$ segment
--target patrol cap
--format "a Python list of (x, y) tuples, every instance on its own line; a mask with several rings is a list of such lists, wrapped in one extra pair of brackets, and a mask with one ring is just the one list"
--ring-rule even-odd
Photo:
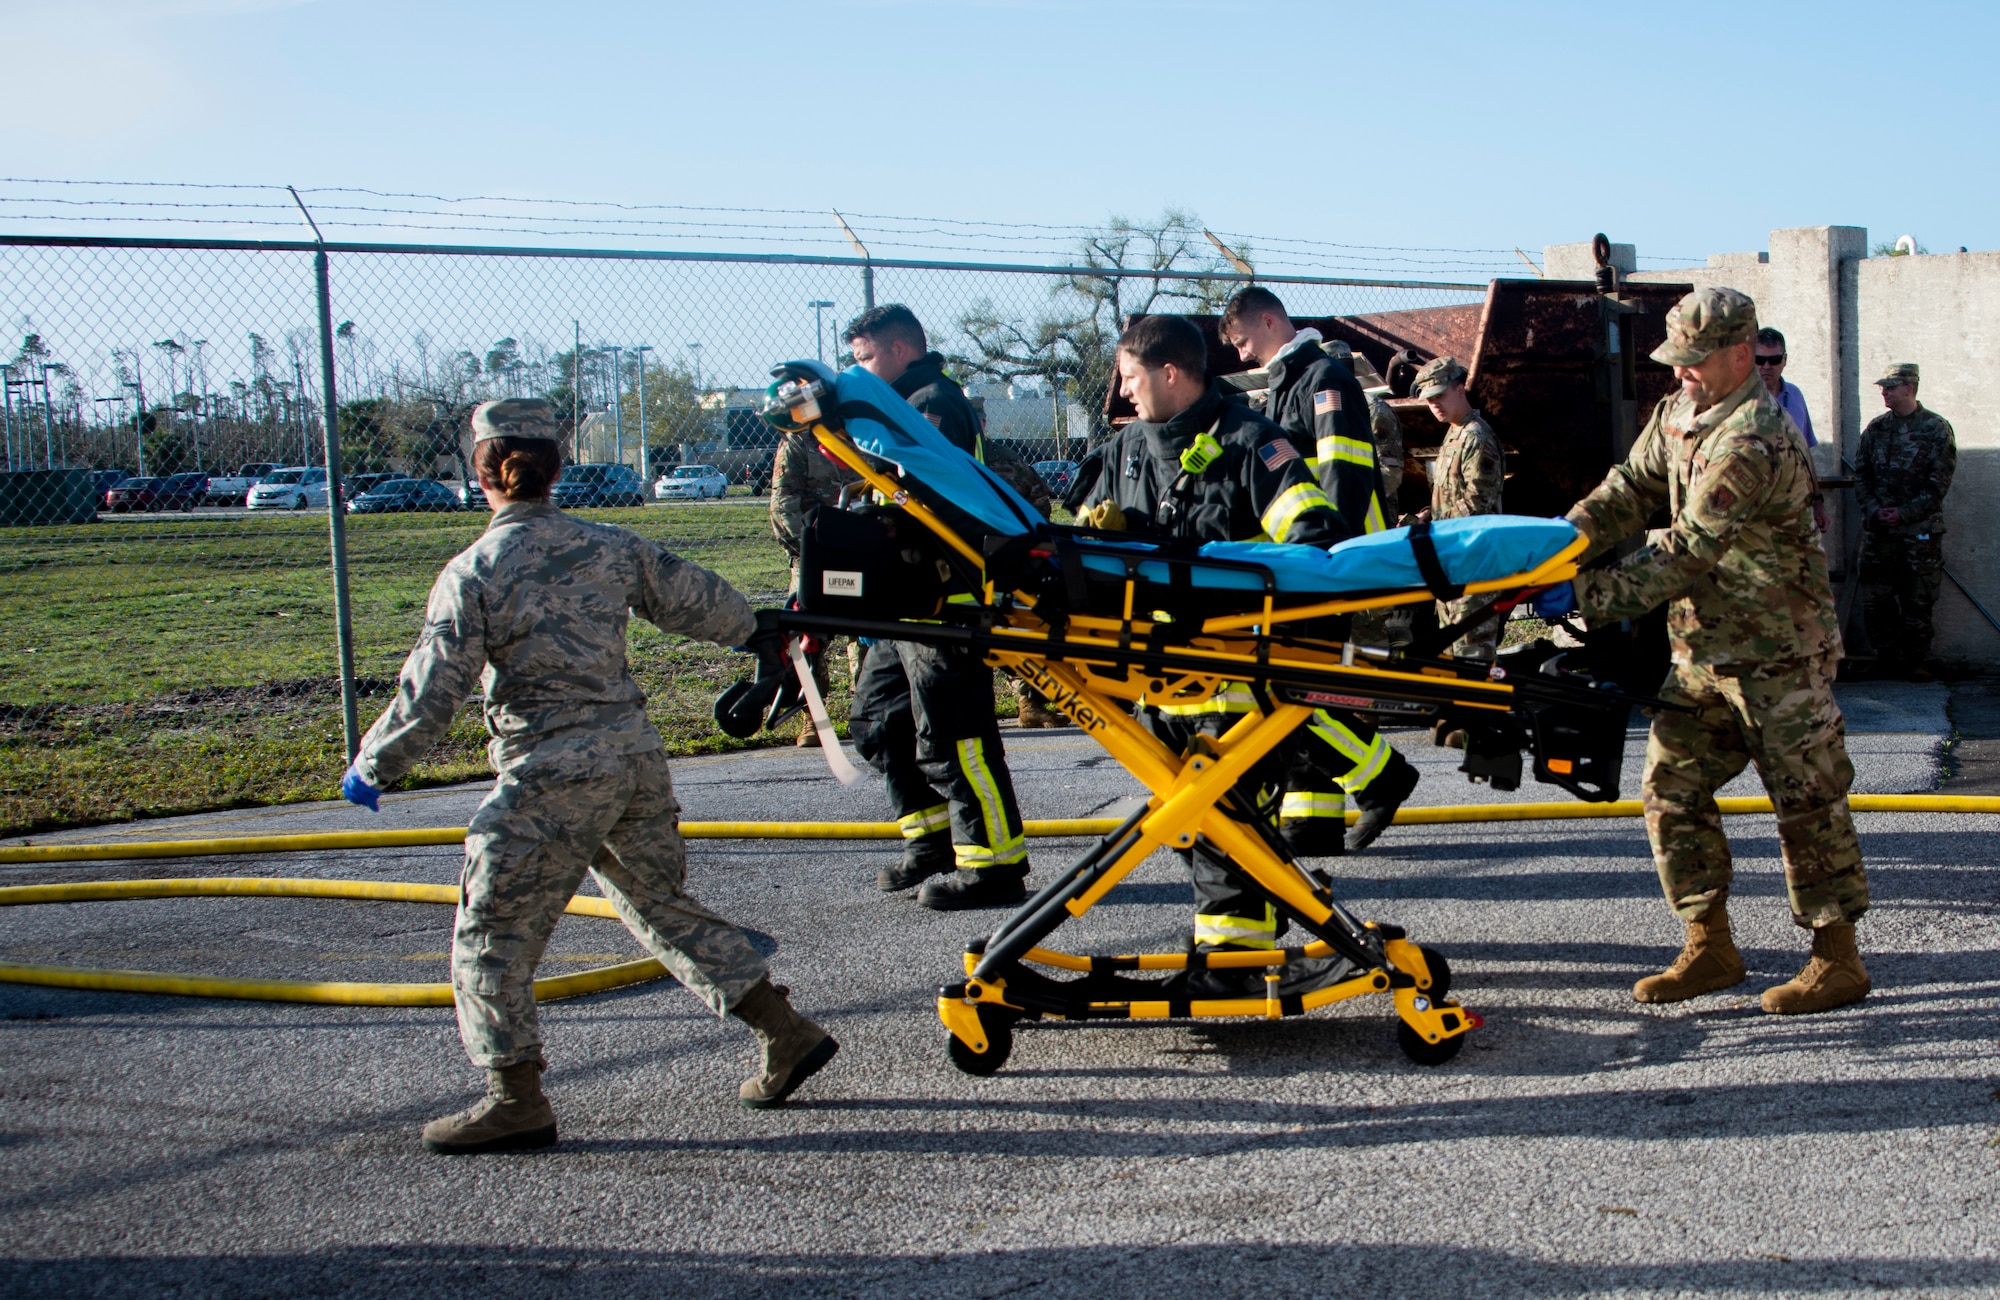
[(475, 444), (497, 438), (511, 438), (557, 440), (559, 436), (553, 407), (547, 400), (528, 398), (512, 398), (481, 403), (471, 415)]
[(1906, 384), (1915, 385), (1919, 383), (1919, 366), (1912, 362), (1893, 362), (1886, 367), (1881, 377), (1873, 382), (1886, 388)]
[(1411, 395), (1424, 401), (1443, 395), (1453, 384), (1465, 381), (1468, 371), (1451, 356), (1439, 356), (1424, 364), (1418, 371), (1412, 383)]
[(1652, 359), (1666, 365), (1690, 366), (1698, 364), (1720, 348), (1753, 340), (1758, 328), (1755, 304), (1747, 295), (1727, 287), (1711, 286), (1695, 290), (1681, 299), (1667, 314), (1667, 339), (1650, 354)]

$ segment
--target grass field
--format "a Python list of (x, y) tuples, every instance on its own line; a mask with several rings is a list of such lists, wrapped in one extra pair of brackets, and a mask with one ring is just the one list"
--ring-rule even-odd
[[(0, 530), (0, 835), (242, 805), (334, 797), (344, 764), (325, 518), (323, 514), (213, 518), (110, 517), (91, 525)], [(487, 516), (480, 514), (349, 517), (350, 585), (364, 728), (386, 702), (403, 659), (417, 635), (429, 586), (444, 563), (478, 536)], [(789, 586), (785, 557), (770, 533), (766, 505), (756, 502), (579, 513), (636, 528), (690, 560), (720, 572), (756, 603), (774, 603)], [(682, 753), (733, 747), (708, 718), (714, 695), (744, 670), (741, 658), (634, 623), (631, 664), (672, 751)], [(432, 784), (485, 776), (484, 735), (474, 700), (411, 783)], [(835, 716), (844, 716), (846, 664), (835, 663)]]

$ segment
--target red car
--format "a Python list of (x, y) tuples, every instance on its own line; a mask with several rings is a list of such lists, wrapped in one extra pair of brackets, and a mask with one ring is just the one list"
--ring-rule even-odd
[(126, 479), (107, 490), (104, 499), (106, 508), (114, 513), (133, 512), (191, 511), (204, 502), (208, 489), (208, 476), (203, 473), (182, 473), (169, 476)]

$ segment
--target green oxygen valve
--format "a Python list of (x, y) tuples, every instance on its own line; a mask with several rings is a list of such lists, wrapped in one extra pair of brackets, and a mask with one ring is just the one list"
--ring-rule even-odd
[(1221, 458), (1223, 451), (1221, 444), (1207, 431), (1197, 436), (1188, 448), (1180, 454), (1179, 463), (1182, 469), (1191, 476), (1199, 476), (1216, 461)]

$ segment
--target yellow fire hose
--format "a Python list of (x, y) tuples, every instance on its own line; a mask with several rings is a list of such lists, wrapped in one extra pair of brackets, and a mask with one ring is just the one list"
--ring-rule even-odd
[[(453, 1003), (450, 984), (272, 981), (187, 976), (149, 972), (0, 964), (0, 982), (92, 990), (360, 1006), (445, 1006)], [(456, 887), (415, 883), (240, 877), (124, 881), (102, 881), (0, 888), (0, 906), (177, 897), (302, 897), (457, 904)], [(0, 848), (0, 864), (18, 864), (450, 845), (464, 840), (463, 827), (395, 831), (351, 832), (122, 843), (31, 845)], [(1633, 817), (1643, 814), (1639, 800), (1602, 803), (1550, 802), (1405, 808), (1396, 815), (1396, 825), (1418, 825)], [(688, 822), (680, 830), (690, 839), (895, 839), (901, 836), (896, 823), (837, 822)], [(539, 1002), (578, 996), (651, 980), (666, 973), (659, 962), (650, 958), (534, 981)], [(1848, 800), (1854, 812), (2000, 813), (2000, 796), (1854, 795)], [(1026, 821), (1028, 836), (1081, 838), (1106, 834), (1121, 824), (1116, 818)], [(1769, 798), (1727, 798), (1716, 801), (1722, 814), (1736, 815), (1772, 812)], [(606, 899), (576, 897), (566, 907), (567, 914), (616, 919)]]
[[(89, 990), (357, 1006), (449, 1006), (454, 1001), (450, 984), (258, 980), (0, 963), (0, 982)], [(273, 878), (194, 878), (184, 879), (85, 882), (0, 888), (0, 906), (158, 898), (236, 896), (349, 899), (457, 905), (459, 894), (457, 887), (416, 883)], [(667, 972), (658, 960), (647, 958), (534, 981), (536, 1000), (548, 1001), (594, 993), (655, 979)], [(609, 901), (599, 898), (575, 897), (566, 905), (566, 914), (617, 919)]]
[[(463, 841), (464, 827), (112, 843), (65, 843), (0, 847), (0, 865), (19, 864), (454, 845)], [(1644, 813), (1639, 800), (1602, 803), (1547, 802), (1403, 808), (1396, 814), (1394, 825), (1418, 825), (1639, 817)], [(684, 822), (680, 831), (687, 839), (792, 839), (805, 840), (898, 839), (902, 832), (894, 822)], [(2000, 813), (2000, 796), (1852, 795), (1848, 802), (1854, 812)], [(1114, 831), (1121, 822), (1115, 817), (1025, 821), (1027, 837), (1092, 838)], [(1719, 810), (1728, 816), (1772, 812), (1772, 803), (1767, 797), (1718, 799)], [(1354, 821), (1359, 813), (1349, 810), (1347, 820)]]

